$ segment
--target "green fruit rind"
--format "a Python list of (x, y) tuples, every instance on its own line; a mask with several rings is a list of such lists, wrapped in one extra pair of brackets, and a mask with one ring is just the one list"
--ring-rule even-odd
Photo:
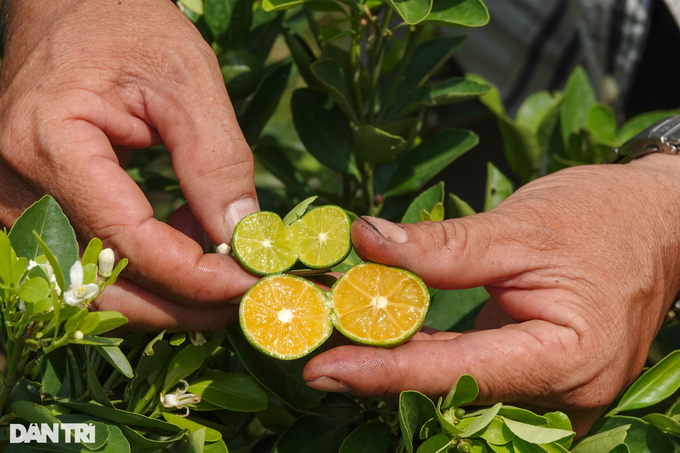
[[(334, 284), (330, 291), (333, 308), (331, 312), (331, 320), (335, 328), (345, 336), (354, 342), (365, 345), (387, 348), (392, 348), (402, 344), (419, 331), (426, 318), (430, 305), (430, 296), (428, 288), (424, 283), (420, 277), (406, 270), (399, 268), (371, 262), (366, 262), (355, 265), (339, 278)], [(393, 339), (376, 341), (359, 337), (349, 332), (340, 324), (334, 304), (333, 294), (338, 285), (355, 269), (367, 266), (380, 266), (392, 269), (407, 275), (419, 284), (423, 292), (425, 303), (419, 318), (412, 328)]]
[[(264, 354), (279, 360), (294, 360), (306, 356), (324, 343), (330, 336), (333, 330), (333, 325), (331, 321), (331, 302), (329, 298), (328, 292), (324, 291), (322, 288), (310, 281), (300, 277), (288, 274), (279, 274), (267, 275), (261, 279), (244, 294), (239, 309), (239, 322), (244, 335), (248, 342), (256, 349)], [(320, 294), (325, 301), (328, 314), (328, 323), (326, 331), (323, 336), (314, 344), (299, 354), (289, 355), (279, 354), (269, 350), (258, 342), (246, 327), (245, 317), (245, 313), (248, 306), (248, 300), (250, 295), (258, 286), (271, 279), (277, 278), (293, 279), (301, 281)]]

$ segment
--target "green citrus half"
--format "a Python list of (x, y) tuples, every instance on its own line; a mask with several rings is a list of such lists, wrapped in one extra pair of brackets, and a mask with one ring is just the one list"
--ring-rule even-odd
[(314, 284), (302, 278), (284, 274), (278, 274), (263, 278), (244, 295), (239, 308), (240, 325), (247, 339), (255, 348), (268, 355), (283, 360), (292, 360), (306, 355), (323, 343), (330, 335), (333, 328), (330, 318), (330, 303), (324, 291)]
[(419, 277), (405, 270), (375, 263), (363, 263), (350, 268), (332, 287), (333, 323), (340, 332), (357, 343), (385, 347), (393, 347), (403, 342), (416, 333), (424, 321), (430, 304), (429, 290)]
[(305, 265), (311, 268), (329, 268), (343, 261), (350, 254), (351, 244), (350, 234), (351, 226), (350, 219), (343, 209), (337, 206), (327, 205), (310, 210), (303, 217), (292, 223), (289, 227), (291, 234), (290, 244), (298, 255), (298, 259)]
[(297, 257), (296, 253), (289, 244), (290, 232), (277, 213), (262, 211), (245, 216), (235, 227), (232, 239), (232, 247), (234, 254), (241, 264), (249, 271), (258, 275), (265, 275), (286, 271), (295, 264)]

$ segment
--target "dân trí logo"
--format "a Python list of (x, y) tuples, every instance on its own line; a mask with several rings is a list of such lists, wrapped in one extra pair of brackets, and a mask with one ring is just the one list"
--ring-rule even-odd
[(28, 443), (34, 441), (37, 443), (47, 443), (48, 439), (53, 443), (60, 443), (59, 431), (63, 431), (63, 443), (95, 443), (95, 427), (93, 424), (77, 423), (57, 423), (51, 424), (43, 423), (39, 426), (35, 423), (31, 423), (28, 428), (21, 424), (10, 424), (10, 443)]

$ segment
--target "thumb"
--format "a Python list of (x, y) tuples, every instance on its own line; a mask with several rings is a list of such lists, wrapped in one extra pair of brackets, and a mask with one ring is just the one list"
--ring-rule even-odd
[(352, 227), (352, 240), (357, 253), (365, 260), (401, 267), (410, 271), (421, 277), (428, 286), (444, 289), (460, 289), (495, 284), (533, 269), (542, 268), (551, 258), (550, 247), (542, 251), (541, 246), (550, 241), (550, 230), (493, 211), (459, 219), (436, 222), (427, 221), (414, 224), (396, 224), (383, 219), (365, 216), (355, 221)]

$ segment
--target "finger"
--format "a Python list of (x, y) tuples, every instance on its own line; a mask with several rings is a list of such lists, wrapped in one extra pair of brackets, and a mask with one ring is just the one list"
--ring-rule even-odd
[[(231, 237), (235, 224), (246, 215), (259, 210), (253, 179), (253, 160), (251, 151), (241, 132), (229, 99), (215, 54), (194, 29), (199, 46), (190, 53), (196, 56), (199, 63), (188, 66), (184, 61), (172, 66), (164, 76), (164, 83), (160, 84), (155, 80), (149, 84), (149, 93), (145, 95), (146, 108), (151, 121), (156, 127), (172, 155), (173, 166), (179, 179), (181, 188), (196, 217), (214, 244), (231, 243)], [(168, 52), (169, 61), (177, 60)], [(178, 82), (168, 84), (166, 79)], [(178, 85), (186, 88), (178, 89)]]
[(393, 398), (406, 390), (416, 390), (435, 399), (446, 395), (462, 374), (470, 374), (476, 378), (481, 392), (473, 404), (484, 405), (500, 402), (529, 404), (547, 409), (577, 407), (581, 410), (603, 410), (616, 396), (617, 384), (625, 385), (619, 373), (604, 371), (587, 364), (591, 358), (580, 347), (577, 335), (571, 329), (549, 325), (542, 321), (531, 321), (518, 325), (509, 326), (501, 330), (475, 332), (467, 334), (442, 333), (412, 341), (393, 349), (373, 348), (358, 346), (344, 346), (323, 353), (311, 360), (302, 373), (307, 385), (320, 390), (349, 392), (355, 395)]
[(522, 222), (511, 217), (491, 212), (465, 218), (438, 222), (422, 222), (414, 224), (397, 224), (373, 217), (362, 217), (354, 222), (352, 228), (352, 241), (357, 252), (363, 259), (401, 267), (413, 272), (422, 278), (428, 286), (444, 289), (454, 289), (476, 287), (510, 280), (530, 270), (543, 268), (552, 258), (552, 247), (540, 247), (550, 242), (550, 230)]
[(174, 331), (206, 331), (224, 327), (238, 320), (238, 306), (234, 304), (220, 306), (213, 308), (192, 308), (174, 303), (157, 295), (126, 279), (119, 279), (115, 285), (107, 287), (103, 294), (93, 302), (92, 306), (98, 311), (117, 311), (128, 318), (128, 323), (120, 328), (124, 331), (139, 331), (158, 332), (163, 330)]
[(203, 247), (203, 249), (206, 253), (210, 248), (212, 244), (193, 214), (189, 205), (185, 203), (172, 214), (168, 220), (168, 224), (177, 230), (181, 232)]

